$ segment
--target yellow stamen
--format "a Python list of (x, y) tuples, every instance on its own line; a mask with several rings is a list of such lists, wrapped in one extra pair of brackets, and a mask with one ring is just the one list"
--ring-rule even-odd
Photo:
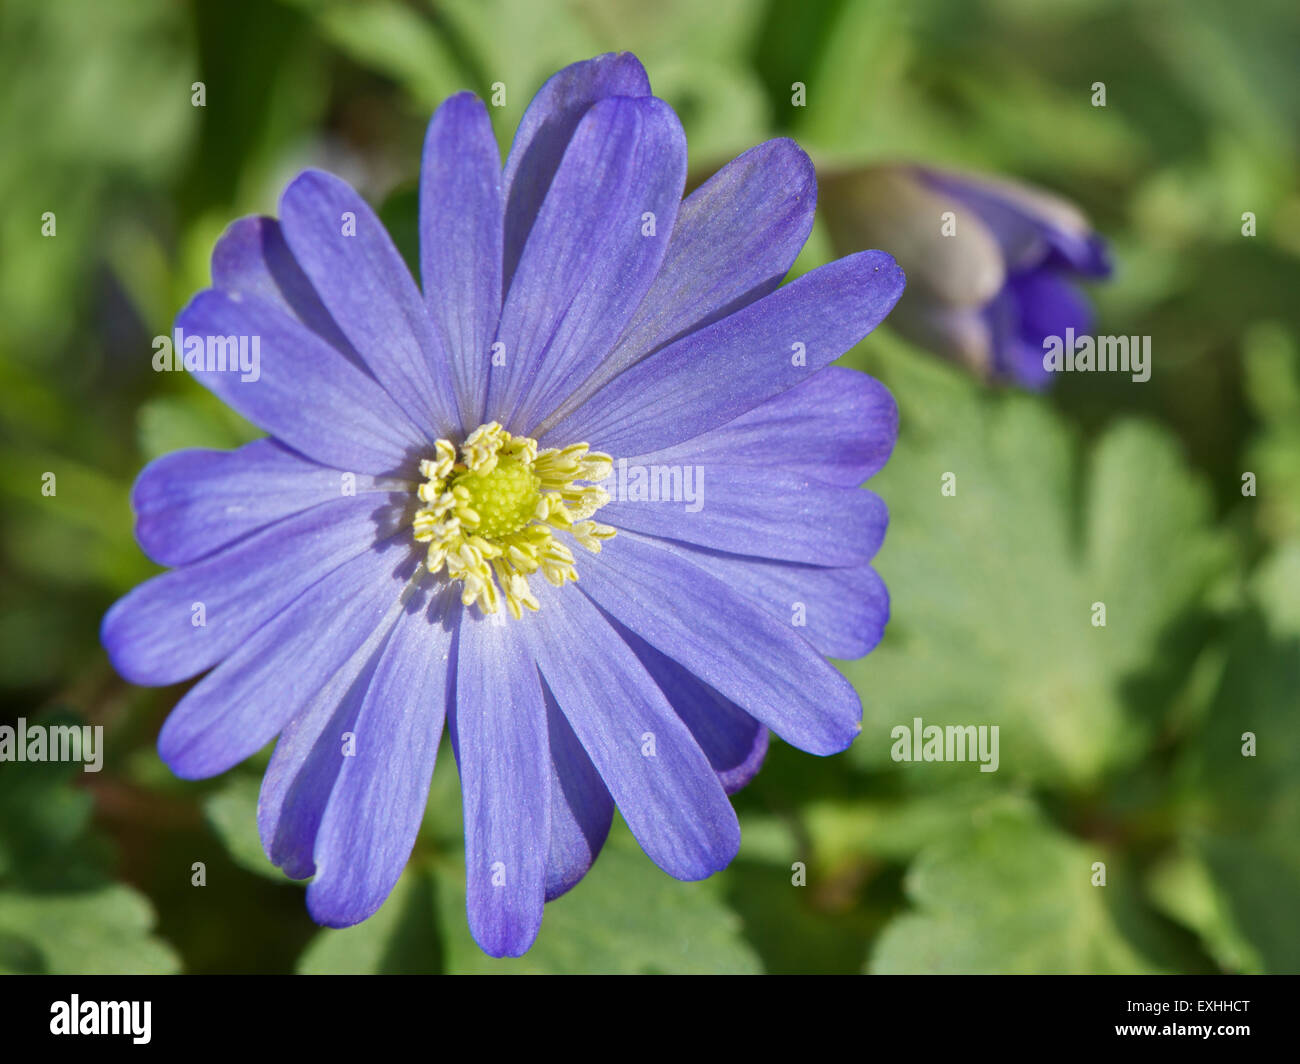
[(595, 554), (617, 530), (589, 519), (611, 497), (594, 483), (610, 476), (613, 460), (582, 443), (539, 452), (535, 439), (513, 436), (495, 421), (475, 428), (458, 449), (447, 439), (436, 441), (434, 458), (421, 461), (420, 474), (427, 479), (416, 490), (423, 507), (414, 516), (413, 529), (415, 541), (427, 544), (426, 570), (432, 574), (445, 570), (448, 578), (462, 583), (461, 600), (466, 606), (477, 603), (484, 613), (496, 613), (503, 598), (512, 617), (520, 618), (523, 609), (537, 610), (540, 604), (530, 589), (527, 577), (538, 572), (555, 587), (579, 579), (571, 550), (554, 535), (567, 531), (581, 547)]

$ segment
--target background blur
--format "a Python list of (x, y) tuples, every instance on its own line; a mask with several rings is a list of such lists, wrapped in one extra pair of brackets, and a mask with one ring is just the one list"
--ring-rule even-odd
[[(1003, 972), (1300, 971), (1300, 192), (1297, 182), (1300, 32), (1294, 0), (1243, 3), (989, 0), (672, 0), (261, 2), (254, 0), (8, 0), (0, 14), (0, 568), (0, 723), (41, 715), (104, 726), (105, 768), (0, 764), (0, 971), (998, 971)], [(903, 412), (901, 442), (875, 487), (894, 515), (880, 562), (895, 609), (883, 646), (846, 669), (865, 698), (864, 734), (847, 754), (820, 760), (775, 743), (764, 772), (736, 798), (745, 842), (733, 867), (704, 884), (679, 884), (652, 867), (619, 823), (589, 878), (548, 910), (537, 946), (519, 962), (490, 961), (475, 949), (464, 924), (459, 795), (451, 756), (441, 756), (425, 828), (406, 878), (376, 918), (349, 932), (319, 931), (306, 916), (301, 891), (264, 860), (253, 814), (263, 760), (199, 785), (173, 779), (153, 750), (158, 726), (183, 689), (135, 690), (112, 673), (96, 634), (105, 607), (155, 570), (133, 543), (128, 487), (147, 459), (182, 446), (233, 446), (257, 434), (185, 375), (151, 372), (152, 340), (208, 278), (208, 254), (223, 227), (241, 214), (274, 213), (280, 189), (307, 164), (337, 171), (379, 205), (403, 248), (414, 248), (414, 187), (426, 119), (449, 93), (506, 83), (507, 106), (492, 113), (504, 149), (531, 94), (554, 69), (617, 48), (634, 50), (687, 127), (695, 181), (754, 142), (793, 134), (823, 167), (903, 159), (1014, 175), (1075, 199), (1113, 244), (1116, 276), (1094, 289), (1100, 333), (1152, 335), (1153, 378), (1139, 386), (1122, 374), (1064, 375), (1047, 398), (990, 388), (879, 330), (846, 359), (889, 383)], [(1002, 767), (891, 762), (889, 730), (912, 721), (1000, 724)], [(797, 269), (827, 261), (831, 239), (821, 221)], [(938, 492), (945, 471), (959, 473), (955, 499)], [(1107, 108), (1089, 105), (1093, 82), (1107, 83)], [(1108, 627), (1089, 624), (1096, 600), (1107, 603)], [(1256, 212), (1258, 236), (1242, 236), (1242, 212)], [(192, 863), (206, 863), (207, 887), (191, 887)], [(794, 81), (806, 83), (807, 107), (790, 106)], [(1257, 756), (1242, 757), (1242, 733), (1257, 735)], [(42, 236), (44, 211), (56, 212), (57, 236)], [(1095, 861), (1106, 862), (1106, 887), (1091, 886)], [(1258, 496), (1241, 495), (1246, 471), (1257, 474)], [(46, 471), (57, 473), (57, 496), (40, 493)], [(205, 83), (206, 107), (191, 105), (193, 82)]]

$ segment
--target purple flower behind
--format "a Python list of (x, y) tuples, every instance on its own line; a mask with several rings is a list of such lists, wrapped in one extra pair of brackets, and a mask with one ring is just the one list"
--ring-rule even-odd
[[(136, 588), (108, 611), (101, 636), (116, 669), (131, 682), (162, 686), (204, 675), (178, 702), (159, 735), (160, 756), (183, 778), (216, 776), (278, 739), (259, 797), (258, 825), (268, 857), (293, 878), (311, 878), (306, 904), (319, 923), (346, 927), (374, 913), (400, 876), (419, 830), (444, 722), (461, 773), (469, 926), (487, 953), (517, 956), (533, 943), (546, 902), (577, 884), (601, 849), (616, 806), (648, 856), (674, 877), (698, 880), (725, 866), (737, 852), (740, 829), (727, 796), (753, 778), (767, 749), (768, 730), (816, 755), (844, 750), (860, 729), (860, 700), (825, 657), (861, 657), (881, 638), (889, 596), (870, 563), (886, 531), (885, 504), (858, 486), (882, 467), (896, 439), (897, 411), (886, 389), (865, 375), (827, 365), (878, 325), (902, 293), (903, 274), (887, 254), (863, 251), (779, 287), (811, 229), (816, 183), (808, 158), (790, 140), (772, 140), (741, 155), (683, 202), (687, 146), (675, 114), (651, 93), (640, 62), (623, 53), (572, 65), (550, 79), (526, 111), (503, 170), (485, 105), (467, 93), (448, 99), (431, 119), (420, 182), (420, 289), (373, 211), (339, 178), (308, 170), (283, 193), (279, 218), (244, 218), (229, 227), (212, 254), (213, 285), (182, 310), (176, 326), (198, 344), (187, 369), (270, 435), (233, 452), (185, 450), (150, 463), (132, 493), (141, 547), (170, 571)], [(259, 340), (260, 373), (244, 380), (210, 358), (225, 337)], [(688, 475), (701, 494), (677, 497)]]
[(1077, 283), (1109, 276), (1110, 266), (1105, 243), (1073, 205), (1040, 190), (1012, 181), (903, 165), (884, 165), (837, 175), (822, 184), (834, 231), (845, 245), (863, 240), (891, 247), (910, 276), (908, 291), (890, 322), (909, 339), (991, 377), (1039, 390), (1050, 378), (1042, 363), (1045, 337), (1089, 333), (1093, 314)]

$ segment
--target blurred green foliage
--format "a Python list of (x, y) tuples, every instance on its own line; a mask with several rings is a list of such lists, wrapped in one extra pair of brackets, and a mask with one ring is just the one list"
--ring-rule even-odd
[[(8, 0), (0, 19), (0, 492), (0, 679), (3, 721), (53, 711), (104, 727), (107, 757), (102, 773), (0, 765), (0, 971), (1300, 971), (1300, 211), (1298, 184), (1300, 18), (1292, 0), (1060, 0), (659, 0), (283, 0)], [(879, 564), (893, 595), (894, 619), (879, 651), (844, 668), (864, 695), (864, 734), (847, 754), (822, 761), (775, 743), (764, 772), (736, 798), (745, 837), (739, 859), (711, 882), (679, 885), (653, 868), (620, 825), (588, 880), (549, 908), (537, 946), (523, 960), (495, 963), (475, 950), (464, 924), (458, 782), (444, 751), (416, 855), (394, 896), (369, 923), (341, 932), (314, 928), (300, 892), (260, 855), (253, 814), (261, 759), (204, 785), (171, 779), (151, 743), (178, 690), (135, 690), (114, 676), (97, 642), (98, 618), (117, 595), (155, 571), (132, 543), (128, 488), (146, 459), (185, 445), (234, 446), (257, 433), (186, 377), (150, 372), (151, 341), (207, 278), (207, 257), (221, 228), (243, 213), (274, 213), (279, 189), (305, 164), (339, 171), (381, 208), (401, 248), (413, 249), (412, 192), (427, 115), (450, 92), (506, 84), (506, 105), (493, 113), (503, 150), (533, 90), (560, 65), (616, 48), (635, 51), (687, 127), (694, 182), (756, 141), (793, 134), (824, 167), (903, 158), (1011, 174), (1076, 199), (1115, 245), (1117, 276), (1095, 291), (1103, 332), (1152, 335), (1155, 375), (1142, 387), (1114, 375), (1064, 378), (1049, 398), (993, 392), (879, 330), (845, 360), (886, 380), (903, 411), (900, 444), (876, 487), (894, 516)], [(1002, 767), (890, 761), (889, 729), (918, 715), (928, 723), (999, 723)], [(796, 270), (826, 261), (830, 240), (820, 222)], [(1089, 624), (1092, 602), (1107, 602), (1108, 627)], [(957, 472), (958, 494), (940, 496), (940, 476)], [(1107, 84), (1107, 107), (1088, 104), (1096, 81)], [(1241, 235), (1242, 212), (1256, 213), (1258, 236)], [(805, 84), (807, 106), (791, 107), (792, 83)], [(207, 887), (191, 886), (194, 862), (205, 864)], [(41, 494), (43, 473), (57, 474), (57, 495)], [(1106, 863), (1106, 887), (1092, 886), (1094, 862)], [(1256, 474), (1258, 495), (1242, 495), (1244, 472)]]

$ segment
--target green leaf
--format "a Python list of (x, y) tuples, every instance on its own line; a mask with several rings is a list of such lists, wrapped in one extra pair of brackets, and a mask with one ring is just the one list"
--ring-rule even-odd
[[(1029, 804), (1010, 799), (973, 812), (964, 835), (926, 849), (908, 872), (905, 889), (916, 910), (892, 920), (876, 944), (870, 966), (872, 973), (988, 973), (1011, 974), (1076, 973), (1100, 974), (1143, 973), (1165, 970), (1129, 937), (1136, 930), (1141, 941), (1155, 940), (1155, 933), (1134, 906), (1132, 889), (1124, 883), (1124, 871), (1099, 846), (1082, 844), (1054, 830)], [(1108, 862), (1106, 886), (1092, 886), (1095, 861)]]
[(1201, 732), (1187, 753), (1184, 766), (1188, 798), (1182, 832), (1188, 850), (1203, 862), (1214, 887), (1213, 906), (1222, 913), (1222, 934), (1209, 936), (1209, 941), (1247, 942), (1253, 952), (1237, 947), (1237, 970), (1300, 973), (1300, 797), (1300, 716), (1296, 709), (1300, 684), (1300, 542), (1288, 545), (1262, 565), (1255, 580), (1254, 607), (1243, 616), (1233, 633), (1220, 687)]
[(1218, 889), (1208, 864), (1193, 847), (1187, 845), (1156, 865), (1148, 876), (1147, 889), (1153, 903), (1164, 913), (1197, 933), (1210, 954), (1224, 971), (1258, 974), (1264, 970), (1262, 959), (1237, 926), (1223, 891)]
[[(718, 876), (728, 905), (743, 919), (746, 940), (759, 955), (763, 971), (774, 974), (855, 974), (861, 969), (869, 941), (878, 930), (886, 914), (871, 896), (863, 901), (856, 896), (863, 889), (864, 867), (856, 862), (831, 871), (816, 864), (795, 868), (792, 861), (781, 866), (747, 861), (742, 855)], [(744, 820), (744, 830), (749, 831), (749, 819)]]
[[(0, 773), (0, 972), (71, 974), (165, 973), (180, 970), (180, 960), (168, 945), (153, 935), (154, 915), (149, 901), (132, 887), (106, 882), (103, 870), (109, 859), (108, 847), (88, 828), (91, 802), (86, 792), (73, 788), (71, 780), (82, 773), (79, 764), (51, 762), (9, 762)], [(42, 716), (29, 722), (30, 727), (79, 722), (63, 714)]]
[[(130, 535), (131, 517), (126, 485), (107, 475), (90, 462), (72, 459), (64, 454), (29, 446), (21, 449), (0, 448), (0, 460), (8, 474), (0, 491), (5, 498), (10, 527), (6, 529), (9, 549), (22, 560), (21, 572), (44, 583), (44, 589), (60, 586), (75, 588), (94, 582), (109, 586), (128, 586), (141, 574), (138, 567), (131, 569), (140, 554)], [(44, 494), (47, 475), (53, 474), (52, 495)], [(78, 556), (78, 565), (69, 567), (67, 563), (70, 551)]]
[[(999, 725), (1000, 766), (991, 776), (1077, 787), (1142, 755), (1172, 690), (1137, 686), (1155, 659), (1170, 673), (1161, 682), (1177, 682), (1198, 645), (1171, 637), (1227, 562), (1226, 543), (1209, 525), (1210, 501), (1167, 432), (1146, 424), (1123, 422), (1085, 449), (1040, 397), (988, 393), (952, 369), (874, 340), (875, 351), (886, 356), (881, 375), (899, 402), (902, 427), (897, 447), (885, 470), (869, 484), (890, 506), (892, 522), (877, 565), (891, 592), (893, 615), (883, 644), (868, 657), (842, 666), (864, 698), (863, 733), (851, 749), (862, 766), (890, 766), (893, 729), (921, 717), (925, 725)], [(976, 765), (932, 762), (898, 766), (916, 781), (936, 787), (977, 773)], [(955, 496), (941, 493), (946, 474), (955, 476)], [(1094, 624), (1097, 602), (1105, 605), (1105, 627)]]
[(1259, 322), (1242, 337), (1245, 375), (1244, 385), (1248, 402), (1262, 426), (1246, 451), (1243, 473), (1254, 473), (1256, 496), (1243, 496), (1242, 505), (1251, 509), (1262, 530), (1275, 541), (1300, 536), (1300, 350), (1291, 331), (1278, 321)]
[(0, 937), (10, 948), (0, 948), (0, 966), (18, 956), (25, 970), (35, 970), (45, 974), (167, 974), (179, 971), (180, 961), (170, 947), (151, 934), (154, 920), (151, 904), (134, 889), (117, 883), (92, 890), (69, 893), (34, 893), (0, 890)]
[[(90, 0), (73, 0), (55, 5), (27, 1), (5, 4), (5, 32), (0, 38), (0, 130), (9, 143), (21, 136), (24, 150), (0, 156), (0, 191), (7, 208), (0, 224), (0, 320), (14, 356), (53, 375), (60, 359), (94, 350), (101, 342), (94, 329), (78, 328), (81, 309), (94, 289), (94, 270), (102, 258), (106, 235), (124, 212), (125, 190), (159, 185), (175, 176), (199, 119), (189, 101), (196, 70), (186, 11), (167, 0), (144, 0), (131, 4), (103, 4)], [(49, 240), (31, 220), (47, 211), (55, 213), (57, 237)]]
[[(940, 789), (928, 790), (889, 799), (875, 798), (860, 801), (824, 800), (810, 802), (801, 809), (804, 826), (821, 860), (833, 864), (864, 854), (889, 860), (908, 861), (928, 845), (948, 839), (967, 830), (973, 806), (991, 800), (989, 789), (977, 778), (956, 781)], [(1000, 799), (1000, 793), (994, 793), (992, 800)]]
[[(81, 884), (97, 880), (93, 872), (87, 874), (85, 862), (70, 862), (68, 858), (86, 832), (93, 803), (88, 793), (71, 786), (72, 778), (81, 772), (81, 766), (74, 763), (45, 763), (15, 762), (6, 764), (0, 774), (0, 882), (10, 883), (19, 878), (25, 886), (53, 884), (66, 885), (71, 877)], [(82, 722), (45, 715), (29, 722), (41, 726)]]

